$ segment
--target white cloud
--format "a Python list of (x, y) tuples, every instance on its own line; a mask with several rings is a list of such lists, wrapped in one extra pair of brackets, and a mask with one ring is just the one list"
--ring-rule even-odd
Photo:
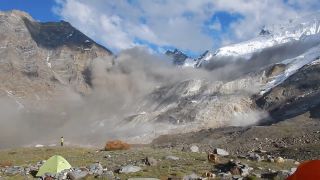
[[(221, 43), (242, 41), (256, 36), (263, 25), (277, 24), (292, 18), (317, 10), (320, 3), (316, 0), (288, 0), (287, 3), (281, 0), (175, 0), (141, 0), (137, 1), (117, 0), (56, 0), (57, 4), (56, 13), (82, 31), (97, 41), (114, 50), (126, 49), (134, 46), (141, 45), (141, 43), (134, 41), (138, 39), (161, 47), (166, 46), (173, 46), (185, 50), (190, 50), (195, 52), (199, 52), (216, 47)], [(211, 30), (221, 31), (222, 27), (221, 23), (224, 19), (215, 19), (213, 23), (205, 26), (206, 22), (210, 21), (212, 17), (216, 12), (224, 12), (238, 15), (242, 17), (231, 23), (226, 32), (221, 32), (221, 38), (220, 43), (204, 30), (204, 28)]]

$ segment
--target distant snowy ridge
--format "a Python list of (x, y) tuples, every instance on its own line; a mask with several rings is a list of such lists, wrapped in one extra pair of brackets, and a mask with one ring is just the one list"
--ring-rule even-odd
[(216, 56), (245, 56), (243, 57), (249, 56), (253, 53), (257, 52), (263, 49), (277, 45), (284, 44), (296, 40), (303, 40), (307, 36), (318, 34), (320, 33), (320, 13), (317, 13), (304, 17), (293, 20), (286, 24), (276, 26), (268, 27), (267, 28), (268, 33), (264, 33), (253, 39), (221, 48), (217, 50), (214, 54)]
[(202, 55), (198, 58), (194, 59), (188, 59), (182, 66), (189, 67), (200, 67), (204, 65), (216, 57), (240, 57), (244, 59), (249, 59), (252, 55), (254, 53), (260, 52), (264, 49), (284, 44), (295, 41), (303, 41), (307, 39), (313, 35), (320, 34), (320, 12), (292, 20), (287, 23), (279, 25), (275, 25), (263, 28), (260, 33), (257, 37), (249, 40), (234, 44), (219, 48), (215, 51), (207, 51)]

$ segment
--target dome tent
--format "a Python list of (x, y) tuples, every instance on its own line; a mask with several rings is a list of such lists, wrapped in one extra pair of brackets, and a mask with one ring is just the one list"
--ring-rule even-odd
[(297, 169), (292, 175), (287, 178), (287, 180), (319, 180), (320, 178), (320, 160), (310, 160), (312, 161), (307, 161), (299, 165)]
[(37, 174), (36, 175), (37, 177), (42, 176), (46, 173), (58, 173), (66, 169), (70, 169), (71, 167), (71, 166), (68, 162), (68, 161), (63, 158), (64, 157), (57, 155), (53, 155), (55, 156), (50, 157), (40, 168)]

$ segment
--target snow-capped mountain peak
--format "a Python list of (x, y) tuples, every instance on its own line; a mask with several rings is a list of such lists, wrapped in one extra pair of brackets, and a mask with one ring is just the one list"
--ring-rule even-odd
[[(233, 57), (245, 59), (251, 59), (252, 54), (261, 52), (265, 49), (286, 44), (287, 43), (301, 41), (305, 41), (305, 39), (311, 40), (315, 38), (311, 37), (314, 35), (320, 34), (320, 12), (303, 17), (290, 20), (286, 23), (280, 25), (276, 25), (264, 26), (261, 30), (258, 36), (252, 39), (238, 43), (225, 46), (220, 48), (215, 51), (207, 51), (202, 55), (198, 58), (195, 59), (196, 63), (195, 67), (199, 67), (204, 66), (208, 63), (213, 59), (218, 59), (222, 57)], [(230, 60), (234, 60), (236, 58), (229, 58)]]
[(262, 29), (259, 36), (250, 40), (235, 44), (223, 47), (219, 49), (215, 52), (215, 56), (236, 56), (249, 57), (253, 53), (258, 52), (266, 48), (287, 43), (292, 41), (296, 41), (301, 40), (306, 36), (308, 36), (320, 33), (320, 13), (316, 13), (318, 14), (314, 14), (307, 16), (291, 20), (287, 23), (280, 25), (273, 25), (269, 27), (267, 26)]

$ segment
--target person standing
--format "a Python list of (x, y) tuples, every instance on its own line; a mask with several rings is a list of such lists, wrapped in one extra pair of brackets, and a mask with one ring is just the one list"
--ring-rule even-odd
[(64, 139), (62, 135), (61, 139), (60, 143), (61, 141), (61, 147), (62, 147), (64, 143)]

